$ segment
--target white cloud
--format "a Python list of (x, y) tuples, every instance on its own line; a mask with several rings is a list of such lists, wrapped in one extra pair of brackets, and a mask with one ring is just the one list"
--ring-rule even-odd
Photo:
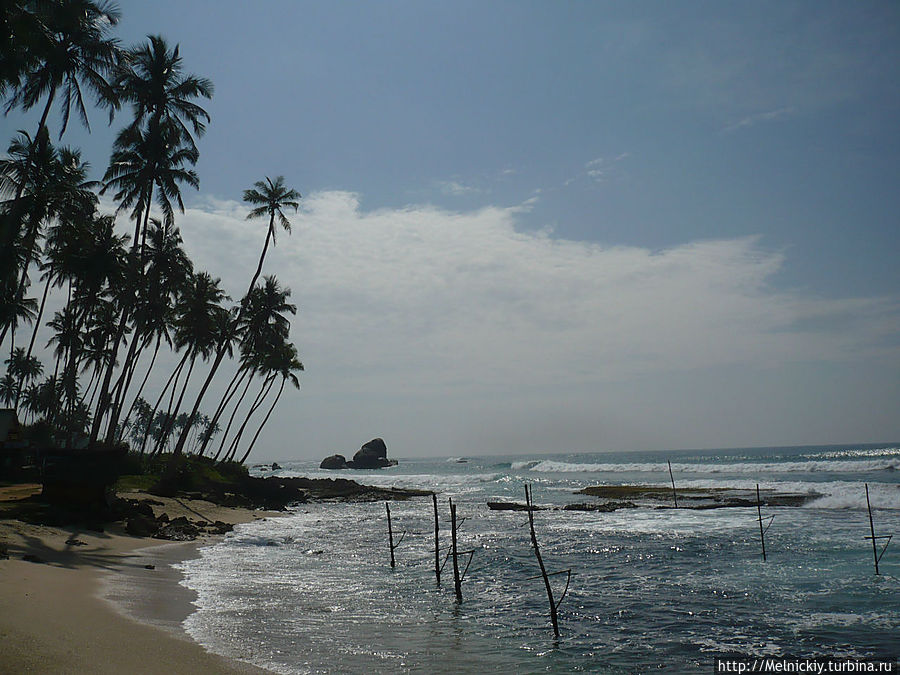
[[(783, 252), (764, 249), (754, 238), (690, 242), (661, 251), (560, 239), (547, 232), (518, 231), (516, 218), (529, 205), (458, 212), (425, 205), (363, 212), (356, 193), (331, 191), (309, 194), (293, 220), (293, 235), (282, 234), (267, 258), (264, 274), (276, 274), (299, 308), (292, 334), (305, 365), (302, 394), (287, 393), (261, 440), (261, 457), (279, 458), (351, 451), (372, 436), (384, 435), (400, 454), (465, 453), (651, 447), (695, 447), (834, 440), (846, 426), (825, 432), (843, 418), (874, 435), (889, 438), (893, 418), (879, 414), (892, 388), (875, 380), (897, 381), (900, 305), (888, 298), (828, 299), (774, 287), (773, 279), (786, 263)], [(247, 221), (242, 203), (209, 200), (177, 219), (196, 266), (220, 277), (231, 296), (243, 294), (263, 244), (266, 221)], [(871, 372), (866, 391), (857, 391), (847, 380)], [(163, 359), (158, 380), (172, 367)], [(836, 371), (849, 373), (840, 381), (832, 379)], [(740, 416), (730, 411), (740, 401)]]
[(739, 129), (756, 125), (760, 123), (772, 121), (792, 115), (796, 112), (793, 107), (783, 107), (777, 109), (747, 116), (734, 123), (730, 124), (723, 129), (723, 133), (733, 132)]
[[(771, 288), (771, 280), (784, 263), (783, 253), (763, 250), (753, 238), (689, 243), (661, 251), (555, 239), (546, 233), (528, 234), (516, 230), (517, 207), (484, 209), (460, 213), (423, 205), (363, 213), (356, 195), (342, 191), (309, 195), (295, 221), (293, 237), (282, 236), (265, 267), (293, 289), (301, 311), (297, 323), (300, 346), (311, 368), (344, 373), (328, 386), (434, 392), (454, 383), (476, 388), (523, 387), (530, 383), (607, 382), (638, 375), (732, 364), (776, 366), (787, 362), (862, 358), (876, 354), (886, 328), (897, 329), (897, 306), (880, 299), (823, 300)], [(239, 205), (220, 201), (209, 211), (189, 210), (181, 226), (190, 249), (236, 290), (252, 270), (263, 229), (241, 219)], [(235, 270), (245, 271), (234, 280), (228, 277)]]
[(454, 180), (448, 181), (437, 181), (436, 184), (442, 194), (454, 196), (485, 193), (484, 189), (462, 183)]

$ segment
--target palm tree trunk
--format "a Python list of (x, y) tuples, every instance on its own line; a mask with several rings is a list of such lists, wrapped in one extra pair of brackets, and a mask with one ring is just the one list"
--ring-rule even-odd
[[(223, 434), (220, 442), (220, 446), (213, 460), (213, 461), (217, 461), (224, 447), (229, 432), (238, 410), (248, 391), (252, 382), (253, 376), (257, 370), (253, 369), (250, 374), (245, 387), (231, 414), (229, 421)], [(226, 451), (226, 458), (228, 453)]]
[(147, 370), (136, 395), (130, 407), (129, 408), (122, 426), (125, 427), (129, 423), (131, 415), (137, 402), (140, 398), (147, 381), (151, 373), (160, 348), (162, 336), (158, 335), (152, 358)]
[[(175, 454), (180, 453), (186, 441), (187, 430), (194, 421), (203, 398), (225, 355), (227, 343), (223, 343), (219, 348), (215, 359), (208, 375), (198, 395), (188, 420), (188, 424), (179, 437), (175, 450)], [(265, 242), (259, 262), (248, 289), (248, 294), (252, 291), (258, 278), (261, 273), (265, 257), (269, 244), (274, 232), (274, 212), (272, 212)], [(243, 311), (243, 303), (241, 303), (238, 316), (233, 325), (238, 325)]]
[(274, 374), (265, 379), (261, 388), (236, 434), (231, 444), (228, 456), (226, 461), (232, 461), (236, 455), (237, 450), (244, 431), (251, 417), (259, 407), (271, 389), (274, 383)]
[(251, 280), (248, 290), (248, 295), (253, 289), (261, 273), (264, 261), (270, 241), (274, 235), (274, 212), (272, 212), (270, 216), (270, 221), (263, 249), (259, 261), (258, 266)]
[[(31, 357), (36, 339), (36, 337), (44, 311), (47, 297), (52, 278), (52, 273), (47, 275), (48, 276), (43, 293), (38, 315), (35, 321), (26, 356), (26, 361)], [(18, 406), (18, 396), (15, 405)], [(20, 389), (23, 383), (20, 380)]]
[(148, 423), (141, 441), (140, 454), (143, 455), (145, 451), (146, 445), (152, 424), (154, 418), (160, 404), (173, 380), (184, 364), (189, 355), (190, 351), (186, 350), (184, 355), (176, 368), (169, 377), (150, 413)]
[[(217, 424), (227, 405), (233, 397), (249, 370), (244, 368), (239, 368), (230, 382), (213, 416), (210, 421), (210, 426)], [(203, 456), (211, 437), (205, 437), (197, 454)]]
[(287, 378), (283, 376), (279, 390), (273, 402), (251, 441), (246, 452), (238, 463), (243, 464), (250, 454), (263, 428), (268, 421), (279, 400), (284, 389)]
[[(164, 419), (164, 424), (160, 436), (155, 445), (152, 454), (158, 454), (167, 443), (173, 424), (173, 417), (172, 413), (175, 396), (179, 383), (185, 361), (184, 358), (179, 365), (178, 372), (174, 381)], [(191, 356), (191, 350), (188, 346), (186, 349), (185, 357)], [(191, 368), (193, 367), (194, 357), (191, 357)]]
[(196, 359), (196, 354), (191, 359), (191, 360), (181, 393), (169, 420), (169, 429), (166, 434), (170, 433), (179, 409), (180, 409), (191, 375)]

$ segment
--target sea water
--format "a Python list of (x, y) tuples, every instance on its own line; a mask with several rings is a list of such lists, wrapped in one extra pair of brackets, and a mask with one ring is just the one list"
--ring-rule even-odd
[[(458, 506), (460, 550), (475, 551), (462, 584), (462, 603), (455, 601), (451, 563), (445, 565), (439, 587), (435, 581), (432, 501), (426, 497), (391, 504), (397, 566), (391, 569), (384, 502), (301, 504), (283, 517), (243, 525), (181, 566), (185, 585), (197, 592), (196, 611), (184, 623), (190, 635), (216, 653), (243, 659), (280, 673), (711, 672), (715, 655), (895, 657), (900, 648), (900, 446), (871, 445), (737, 450), (402, 459), (397, 467), (376, 471), (321, 472), (314, 462), (281, 463), (283, 476), (345, 477), (373, 485), (435, 490), (439, 493), (441, 563), (450, 543), (448, 497)], [(545, 509), (534, 514), (537, 537), (548, 572), (573, 570), (569, 591), (559, 605), (559, 640), (553, 637), (547, 597), (531, 544), (527, 513), (489, 510), (486, 501), (524, 500), (524, 484), (531, 484), (535, 503), (546, 508), (596, 499), (572, 493), (589, 485), (669, 485), (668, 459), (678, 487), (756, 488), (822, 495), (802, 507), (763, 508), (763, 517), (775, 516), (766, 534), (767, 561), (762, 560), (756, 507), (707, 510), (631, 508), (608, 513)], [(875, 576), (864, 483), (868, 483), (876, 535), (899, 535), (880, 560), (880, 575)], [(557, 601), (562, 596), (567, 574), (550, 577)]]

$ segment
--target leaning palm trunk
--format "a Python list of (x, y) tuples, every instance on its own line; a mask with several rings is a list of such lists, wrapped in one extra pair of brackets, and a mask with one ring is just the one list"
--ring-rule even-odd
[[(252, 383), (252, 378), (256, 371), (253, 369), (250, 374), (243, 391), (236, 404), (231, 414), (227, 425), (222, 435), (219, 448), (212, 461), (217, 461), (221, 454), (237, 413)], [(226, 452), (226, 457), (227, 459), (228, 452)], [(231, 446), (229, 444), (229, 451)]]
[[(148, 368), (131, 405), (121, 426), (122, 428), (126, 428), (130, 421), (131, 416), (138, 401), (141, 397), (144, 388), (153, 369), (161, 344), (161, 334), (157, 339), (153, 354)], [(119, 436), (119, 440), (121, 440), (121, 433)]]
[(249, 445), (247, 450), (241, 459), (239, 463), (243, 464), (250, 454), (263, 428), (268, 421), (277, 404), (284, 389), (287, 378), (283, 377), (277, 394), (273, 402), (253, 437)]
[(228, 455), (226, 461), (233, 461), (240, 443), (244, 431), (251, 417), (261, 405), (271, 389), (274, 382), (274, 374), (265, 379), (244, 420), (235, 435), (230, 446)]
[(190, 380), (191, 375), (196, 359), (196, 354), (194, 354), (191, 359), (181, 392), (173, 410), (167, 414), (166, 421), (166, 427), (161, 437), (167, 441), (173, 429), (177, 415), (183, 401), (184, 396)]
[[(210, 426), (215, 426), (218, 422), (226, 407), (236, 393), (242, 382), (244, 377), (248, 374), (249, 370), (240, 366), (229, 384), (213, 416), (209, 422)], [(197, 454), (203, 456), (212, 437), (207, 435), (203, 439)]]
[[(26, 356), (26, 361), (31, 357), (36, 338), (44, 312), (49, 289), (52, 278), (52, 274), (48, 274), (41, 301), (38, 314), (35, 320), (33, 329)], [(19, 384), (19, 394), (21, 393), (24, 377), (21, 377)], [(15, 406), (18, 409), (19, 396), (17, 395)]]
[[(130, 318), (130, 307), (126, 306), (122, 308), (122, 312), (113, 345), (112, 354), (101, 389), (101, 393), (91, 430), (90, 441), (94, 442), (99, 434), (101, 423), (107, 412), (111, 412), (106, 437), (107, 444), (111, 444), (114, 437), (118, 421), (118, 412), (114, 410), (109, 410), (111, 397), (110, 386), (116, 363), (116, 358)], [(137, 265), (137, 271), (139, 275), (143, 276), (142, 256), (139, 247), (140, 220), (143, 214), (144, 228), (148, 222), (153, 191), (153, 186), (151, 182), (143, 211), (137, 212), (135, 237), (131, 248), (130, 255), (133, 264)]]
[[(168, 379), (153, 407), (149, 416), (151, 423), (155, 416), (159, 406), (166, 392), (178, 373), (179, 373), (189, 355), (189, 351), (186, 351), (180, 362)], [(144, 431), (141, 443), (140, 452), (143, 455), (145, 451), (147, 442), (149, 436), (151, 424), (149, 422)]]
[[(173, 406), (175, 401), (175, 397), (180, 382), (181, 376), (185, 362), (183, 358), (177, 370), (178, 372), (171, 390), (167, 407), (164, 419), (164, 425), (161, 429), (160, 437), (156, 443), (152, 454), (159, 454), (164, 446), (168, 443), (168, 437), (172, 429), (172, 423), (174, 419)], [(185, 357), (191, 356), (191, 349), (187, 347)], [(191, 357), (191, 370), (193, 367), (194, 359)]]

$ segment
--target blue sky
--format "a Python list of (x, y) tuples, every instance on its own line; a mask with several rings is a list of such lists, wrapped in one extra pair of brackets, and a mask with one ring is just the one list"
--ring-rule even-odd
[[(123, 2), (119, 34), (126, 44), (157, 32), (180, 44), (187, 69), (214, 80), (210, 130), (199, 144), (201, 192), (185, 194), (190, 210), (178, 221), (195, 256), (236, 291), (253, 270), (250, 251), (262, 234), (242, 223), (241, 191), (263, 176), (281, 174), (306, 197), (293, 238), (281, 237), (270, 268), (290, 286), (301, 309), (294, 332), (307, 368), (303, 392), (284, 402), (262, 454), (283, 457), (284, 438), (299, 438), (298, 457), (352, 449), (380, 434), (402, 454), (663, 448), (900, 440), (900, 307), (898, 188), (900, 184), (900, 5), (894, 2), (267, 2)], [(99, 174), (107, 161), (112, 132), (97, 111), (90, 137), (73, 124), (64, 141), (83, 148)], [(31, 120), (11, 115), (5, 122), (10, 132)]]

